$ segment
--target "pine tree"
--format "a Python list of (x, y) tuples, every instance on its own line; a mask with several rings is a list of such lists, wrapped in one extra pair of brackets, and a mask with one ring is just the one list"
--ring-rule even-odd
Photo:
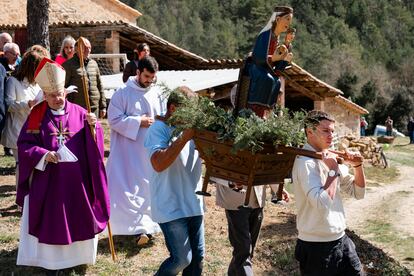
[(30, 46), (36, 44), (41, 45), (48, 49), (50, 48), (49, 37), (49, 4), (49, 0), (27, 0), (27, 25), (28, 45)]

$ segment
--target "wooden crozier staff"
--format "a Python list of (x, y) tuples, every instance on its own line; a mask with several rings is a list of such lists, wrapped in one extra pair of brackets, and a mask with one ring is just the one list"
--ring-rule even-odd
[[(86, 105), (86, 108), (89, 114), (91, 112), (91, 108), (89, 98), (89, 94), (86, 77), (87, 73), (86, 74), (86, 69), (84, 65), (84, 50), (85, 44), (84, 39), (83, 37), (79, 37), (77, 41), (77, 51), (80, 63), (80, 66), (82, 74), (81, 76), (82, 78), (82, 84), (84, 92), (84, 96)], [(107, 225), (108, 231), (109, 245), (111, 254), (113, 261), (116, 261), (116, 257), (114, 245), (111, 228), (109, 220), (108, 221)], [(89, 125), (93, 137), (96, 143), (96, 141), (95, 126)]]

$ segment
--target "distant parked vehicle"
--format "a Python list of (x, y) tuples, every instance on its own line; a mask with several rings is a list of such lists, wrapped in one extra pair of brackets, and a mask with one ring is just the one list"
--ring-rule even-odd
[[(382, 125), (376, 125), (373, 136), (385, 136), (386, 132), (386, 127)], [(405, 135), (397, 130), (395, 129), (393, 129), (393, 133), (392, 133), (394, 137), (405, 137)]]

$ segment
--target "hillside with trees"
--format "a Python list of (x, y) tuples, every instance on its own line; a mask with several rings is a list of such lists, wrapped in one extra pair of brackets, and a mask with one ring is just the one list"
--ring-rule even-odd
[(298, 30), (294, 45), (294, 61), (299, 65), (319, 78), (341, 89), (346, 96), (370, 111), (368, 118), (371, 127), (383, 123), (389, 114), (394, 120), (395, 127), (405, 131), (408, 118), (414, 114), (414, 2), (410, 0), (337, 0), (328, 1), (306, 0), (289, 0), (277, 3), (269, 0), (233, 0), (229, 1), (207, 0), (121, 0), (144, 14), (138, 18), (138, 25), (163, 38), (206, 58), (242, 58), (252, 49), (256, 35), (269, 19), (275, 4), (292, 6), (294, 10), (293, 26)]

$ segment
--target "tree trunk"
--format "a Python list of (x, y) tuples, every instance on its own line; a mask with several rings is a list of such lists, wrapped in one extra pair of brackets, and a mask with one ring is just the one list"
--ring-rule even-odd
[(49, 36), (49, 0), (27, 0), (27, 43), (28, 47), (37, 44), (44, 46), (48, 50), (50, 49)]

